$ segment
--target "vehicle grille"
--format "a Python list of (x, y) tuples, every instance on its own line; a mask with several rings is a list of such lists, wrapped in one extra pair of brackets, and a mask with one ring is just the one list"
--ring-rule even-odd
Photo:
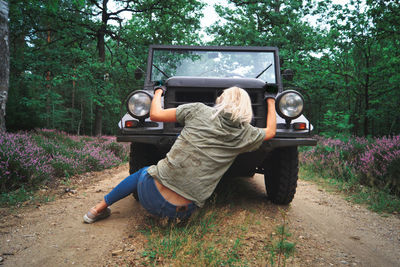
[[(212, 89), (187, 88), (168, 88), (168, 92), (165, 99), (165, 108), (175, 108), (180, 105), (188, 103), (201, 102), (209, 106), (213, 106), (215, 103), (215, 99), (222, 93), (223, 89), (216, 88)], [(266, 105), (263, 99), (263, 89), (244, 89), (248, 92), (251, 99), (253, 112), (254, 115), (251, 124), (258, 127), (265, 127), (266, 123)], [(166, 126), (166, 130), (170, 130), (174, 132), (181, 130), (182, 126), (183, 125), (177, 124)]]

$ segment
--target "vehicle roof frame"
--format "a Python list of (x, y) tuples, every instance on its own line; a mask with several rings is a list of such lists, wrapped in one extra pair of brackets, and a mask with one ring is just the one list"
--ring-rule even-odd
[(277, 47), (259, 46), (199, 46), (177, 45), (149, 45), (149, 52), (148, 56), (146, 76), (145, 83), (145, 87), (151, 87), (155, 85), (151, 80), (153, 51), (156, 50), (182, 50), (213, 51), (239, 51), (244, 52), (248, 51), (251, 52), (257, 51), (266, 52), (274, 52), (276, 85), (278, 86), (278, 91), (281, 92), (283, 91), (283, 87), (281, 79), (280, 71), (279, 50)]

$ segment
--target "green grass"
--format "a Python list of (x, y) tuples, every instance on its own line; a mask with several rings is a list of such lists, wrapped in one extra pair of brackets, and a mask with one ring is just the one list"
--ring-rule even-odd
[(400, 213), (400, 198), (388, 193), (387, 191), (366, 186), (361, 185), (354, 180), (344, 181), (340, 179), (334, 179), (323, 173), (316, 173), (304, 167), (300, 169), (299, 177), (304, 180), (310, 180), (320, 185), (330, 191), (342, 192), (350, 202), (366, 205), (372, 211), (380, 213)]
[(267, 247), (269, 254), (269, 260), (270, 266), (286, 266), (287, 259), (293, 256), (295, 251), (296, 243), (288, 241), (288, 238), (290, 238), (292, 234), (288, 230), (287, 214), (284, 210), (280, 209), (282, 219), (282, 223), (275, 228), (276, 235), (271, 235), (271, 243)]
[(238, 237), (234, 244), (228, 247), (225, 238), (218, 238), (218, 233), (222, 217), (227, 213), (219, 214), (213, 209), (205, 209), (194, 215), (190, 221), (183, 225), (175, 223), (168, 223), (150, 218), (148, 223), (150, 227), (142, 232), (146, 236), (148, 241), (146, 249), (143, 253), (143, 264), (153, 266), (160, 264), (171, 263), (178, 266), (192, 265), (203, 266), (219, 266), (239, 261), (237, 252), (240, 247), (240, 240)]
[(54, 200), (54, 196), (50, 195), (44, 195), (38, 194), (38, 191), (34, 190), (28, 190), (23, 187), (22, 187), (17, 190), (11, 192), (3, 193), (0, 194), (0, 206), (8, 207), (11, 208), (20, 206), (25, 203), (44, 203), (49, 202)]
[[(293, 256), (296, 244), (290, 241), (291, 234), (289, 232), (286, 217), (286, 212), (275, 206), (271, 207), (266, 201), (260, 203), (260, 199), (249, 199), (249, 189), (239, 182), (235, 181), (222, 185), (223, 189), (218, 190), (204, 208), (198, 210), (186, 223), (173, 223), (149, 218), (141, 232), (147, 240), (141, 259), (141, 265), (146, 266), (247, 266), (265, 266), (268, 262), (270, 266), (284, 266), (289, 258)], [(267, 214), (263, 210), (274, 209), (277, 221), (270, 218), (269, 210)], [(234, 186), (241, 189), (233, 190)], [(278, 220), (281, 214), (282, 220)]]
[(351, 194), (348, 199), (356, 203), (363, 204), (367, 204), (370, 209), (377, 212), (396, 213), (400, 213), (400, 199), (386, 192), (378, 190), (374, 190), (370, 188), (364, 188), (359, 188), (358, 192)]

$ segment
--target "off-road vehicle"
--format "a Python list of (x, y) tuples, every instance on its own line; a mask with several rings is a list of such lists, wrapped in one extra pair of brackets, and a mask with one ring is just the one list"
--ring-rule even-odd
[[(143, 89), (131, 92), (126, 101), (127, 112), (119, 123), (120, 132), (117, 138), (118, 142), (131, 142), (130, 161), (130, 174), (143, 167), (156, 163), (167, 153), (184, 126), (177, 123), (166, 123), (149, 121), (149, 111), (155, 86), (164, 85), (167, 89), (163, 101), (164, 108), (174, 108), (182, 104), (194, 102), (201, 102), (212, 107), (217, 97), (221, 94), (224, 89), (235, 86), (245, 89), (250, 94), (254, 115), (252, 125), (262, 128), (266, 128), (267, 105), (264, 99), (265, 94), (276, 93), (277, 127), (276, 137), (265, 142), (257, 151), (239, 155), (225, 175), (229, 177), (236, 176), (252, 176), (256, 173), (264, 173), (267, 195), (272, 202), (279, 204), (286, 204), (291, 202), (296, 190), (298, 175), (298, 146), (308, 146), (316, 144), (316, 140), (311, 137), (312, 126), (302, 113), (304, 109), (304, 98), (300, 93), (294, 90), (284, 90), (282, 85), (278, 47), (233, 47), (199, 46), (174, 46), (154, 45), (149, 47), (147, 67)], [(283, 75), (290, 72), (283, 71)]]

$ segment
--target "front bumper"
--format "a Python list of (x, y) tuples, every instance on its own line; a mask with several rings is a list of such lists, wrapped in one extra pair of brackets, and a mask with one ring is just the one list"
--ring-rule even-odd
[[(121, 135), (117, 137), (117, 142), (132, 142), (152, 144), (158, 146), (171, 146), (175, 141), (178, 135)], [(267, 148), (271, 148), (293, 146), (315, 146), (317, 143), (317, 139), (309, 137), (291, 138), (288, 137), (284, 138), (277, 137), (269, 140), (264, 141), (263, 147)]]
[(268, 146), (272, 148), (279, 147), (298, 146), (314, 146), (317, 144), (317, 140), (314, 138), (273, 138), (273, 139), (265, 141), (263, 142)]

